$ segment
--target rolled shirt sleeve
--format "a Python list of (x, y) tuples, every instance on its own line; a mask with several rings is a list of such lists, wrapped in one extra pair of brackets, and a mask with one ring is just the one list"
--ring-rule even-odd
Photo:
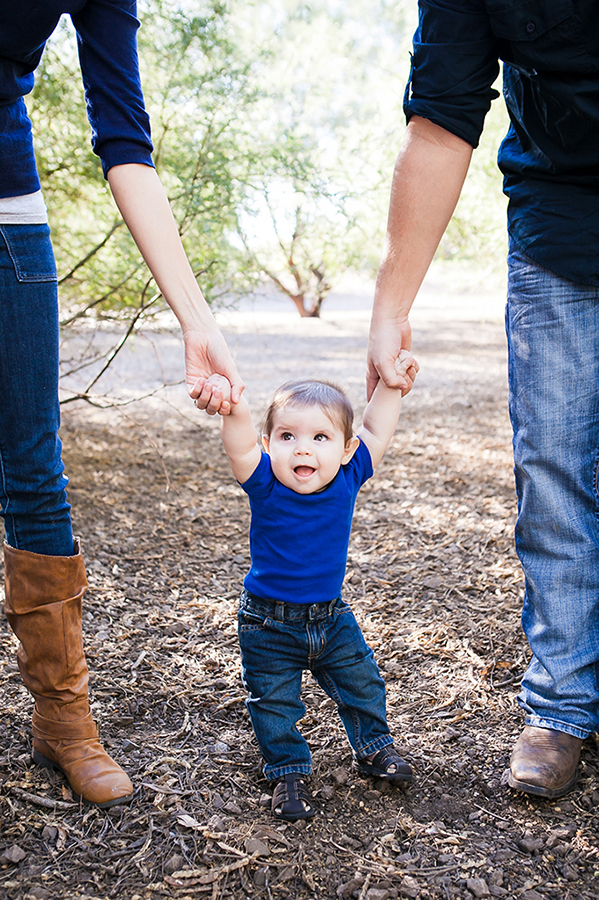
[(137, 48), (137, 31), (139, 24), (135, 0), (88, 0), (82, 10), (72, 16), (77, 33), (79, 54), (89, 120), (91, 125), (93, 150), (101, 159), (104, 175), (114, 165), (139, 162), (153, 167), (150, 122), (145, 107), (139, 72)]
[(414, 38), (411, 72), (404, 98), (404, 111), (408, 120), (414, 115), (428, 119), (477, 148), (483, 128), (484, 120), (493, 99), (500, 95), (491, 87), (499, 72), (499, 51), (496, 37), (492, 33), (484, 3), (479, 0), (419, 0), (419, 23)]

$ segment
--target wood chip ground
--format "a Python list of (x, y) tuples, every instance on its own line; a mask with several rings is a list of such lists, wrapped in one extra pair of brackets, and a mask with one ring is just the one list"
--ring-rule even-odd
[[(17, 673), (14, 639), (4, 621), (0, 628), (0, 897), (8, 900), (213, 898), (291, 900), (415, 898), (449, 900), (494, 897), (525, 900), (588, 900), (599, 897), (599, 768), (595, 741), (585, 743), (579, 781), (569, 797), (554, 802), (518, 796), (504, 784), (510, 751), (523, 723), (515, 698), (529, 655), (519, 622), (523, 582), (513, 547), (515, 504), (505, 383), (505, 345), (500, 323), (446, 322), (441, 327), (424, 323), (414, 336), (422, 370), (389, 453), (358, 500), (345, 589), (387, 681), (389, 719), (397, 743), (416, 770), (414, 784), (403, 791), (353, 774), (349, 748), (332, 704), (309, 676), (305, 679), (303, 729), (314, 754), (313, 792), (319, 813), (310, 823), (280, 824), (269, 815), (270, 786), (265, 780), (244, 704), (236, 637), (235, 607), (248, 562), (247, 501), (228, 471), (216, 425), (190, 410), (184, 417), (160, 405), (95, 418), (84, 409), (65, 412), (63, 435), (76, 530), (83, 537), (91, 587), (85, 599), (84, 627), (94, 710), (106, 746), (136, 784), (133, 803), (104, 812), (75, 804), (63, 778), (31, 765), (30, 701)], [(346, 385), (360, 412), (366, 319), (351, 327), (334, 319), (319, 332), (320, 324), (231, 336), (258, 412), (272, 389), (291, 375), (330, 376)]]

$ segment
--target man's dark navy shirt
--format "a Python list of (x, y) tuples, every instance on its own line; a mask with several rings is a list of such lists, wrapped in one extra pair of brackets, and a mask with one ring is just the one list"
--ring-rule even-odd
[(427, 118), (476, 147), (492, 100), (498, 95), (491, 87), (499, 72), (499, 60), (503, 61), (503, 90), (511, 124), (500, 149), (498, 159), (508, 200), (508, 223), (511, 236), (530, 258), (555, 273), (576, 282), (599, 285), (599, 4), (594, 0), (419, 0), (420, 18), (414, 41), (413, 67), (403, 107), (409, 119), (413, 114)]

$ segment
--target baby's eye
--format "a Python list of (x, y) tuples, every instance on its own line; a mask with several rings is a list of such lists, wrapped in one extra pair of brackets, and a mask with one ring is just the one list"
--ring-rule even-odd
[(320, 434), (316, 434), (314, 439), (317, 441), (327, 441), (328, 439), (327, 435), (323, 433), (318, 433)]
[(293, 437), (292, 433), (288, 432), (283, 432), (281, 435), (281, 439), (284, 441), (289, 441), (293, 439)]

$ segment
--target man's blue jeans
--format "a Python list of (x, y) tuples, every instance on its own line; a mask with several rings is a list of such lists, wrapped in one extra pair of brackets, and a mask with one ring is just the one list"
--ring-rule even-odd
[(309, 669), (324, 690), (335, 702), (355, 755), (362, 758), (394, 742), (387, 724), (385, 687), (374, 658), (348, 605), (339, 598), (327, 604), (290, 604), (257, 598), (244, 590), (241, 597), (238, 619), (243, 681), (249, 695), (246, 703), (264, 762), (264, 773), (270, 781), (292, 772), (311, 774), (311, 753), (296, 724), (306, 711), (300, 696), (303, 669)]
[(511, 242), (509, 258), (509, 284), (506, 316), (509, 356), (510, 413), (514, 435), (513, 442), (519, 514), (516, 529), (516, 548), (526, 577), (522, 624), (534, 656), (523, 680), (519, 703), (527, 713), (526, 724), (562, 731), (583, 739), (599, 728), (599, 507), (598, 484), (599, 446), (599, 288), (569, 282), (532, 262)]
[(72, 555), (74, 550), (70, 514), (58, 432), (60, 422), (58, 398), (58, 313), (56, 268), (47, 225), (0, 225), (0, 504), (5, 523), (6, 540), (12, 547), (48, 555)]

